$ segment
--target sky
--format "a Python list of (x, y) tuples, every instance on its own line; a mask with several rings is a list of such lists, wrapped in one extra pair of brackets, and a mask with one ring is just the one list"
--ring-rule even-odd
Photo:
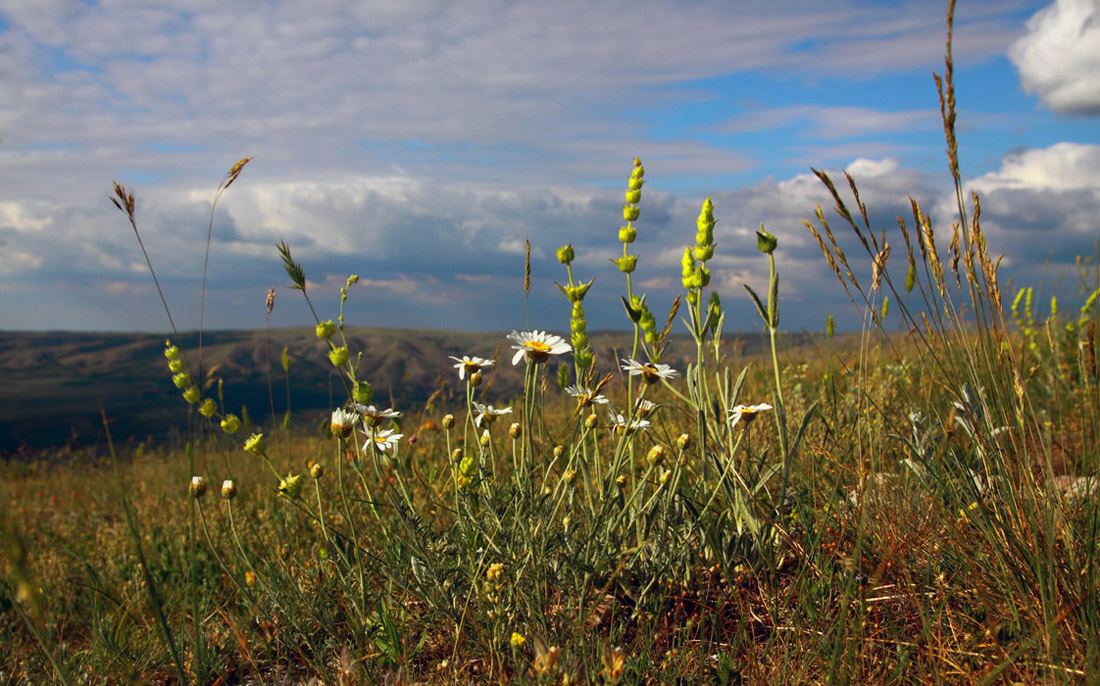
[[(946, 3), (937, 1), (730, 2), (458, 0), (454, 2), (262, 1), (0, 0), (0, 330), (166, 331), (169, 325), (134, 231), (109, 199), (115, 180), (135, 194), (138, 229), (178, 328), (197, 329), (206, 240), (216, 186), (238, 158), (254, 158), (219, 201), (213, 217), (204, 317), (205, 328), (262, 328), (268, 288), (277, 287), (272, 327), (314, 323), (300, 293), (289, 290), (275, 245), (284, 240), (307, 272), (310, 297), (323, 320), (339, 314), (340, 289), (352, 273), (360, 276), (343, 311), (348, 325), (474, 330), (567, 329), (570, 306), (553, 285), (567, 278), (554, 249), (575, 245), (574, 275), (596, 281), (585, 302), (590, 330), (628, 327), (619, 298), (627, 283), (609, 260), (620, 255), (623, 193), (635, 156), (646, 165), (633, 281), (661, 322), (680, 286), (680, 255), (693, 238), (701, 202), (711, 196), (717, 221), (711, 283), (728, 309), (727, 331), (760, 329), (742, 285), (766, 286), (768, 263), (755, 249), (758, 225), (777, 235), (783, 329), (820, 331), (829, 313), (846, 329), (861, 321), (804, 225), (820, 203), (833, 228), (843, 228), (812, 168), (854, 176), (874, 227), (896, 246), (894, 267), (904, 279), (898, 214), (911, 222), (910, 195), (931, 215), (938, 236), (949, 236), (956, 215), (933, 72), (943, 73)], [(1002, 289), (1026, 284), (1071, 295), (1078, 280), (1077, 255), (1093, 255), (1100, 228), (1100, 0), (960, 0), (953, 42), (963, 185), (981, 195), (982, 223), (992, 254), (1002, 254)], [(524, 250), (532, 246), (529, 306), (523, 292)], [(852, 259), (858, 276), (868, 279), (871, 259)]]

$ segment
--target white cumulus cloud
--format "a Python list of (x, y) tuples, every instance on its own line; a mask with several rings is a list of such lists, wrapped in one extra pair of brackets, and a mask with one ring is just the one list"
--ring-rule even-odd
[(1018, 68), (1024, 90), (1038, 95), (1051, 110), (1067, 114), (1100, 115), (1100, 0), (1056, 0), (1053, 4), (1036, 13), (1027, 23), (1027, 32), (1010, 49), (1009, 56)]

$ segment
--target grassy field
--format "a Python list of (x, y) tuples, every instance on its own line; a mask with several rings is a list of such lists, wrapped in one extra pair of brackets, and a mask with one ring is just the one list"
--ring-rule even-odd
[[(1100, 600), (1098, 575), (1100, 378), (1095, 344), (1100, 280), (1094, 257), (1081, 258), (1080, 306), (1046, 309), (1027, 288), (1002, 294), (995, 255), (982, 232), (977, 198), (964, 195), (958, 173), (950, 50), (940, 97), (959, 214), (954, 227), (934, 227), (919, 205), (888, 234), (872, 232), (854, 180), (819, 175), (837, 205), (805, 224), (866, 323), (861, 334), (841, 341), (827, 330), (797, 349), (782, 345), (776, 238), (762, 229), (756, 240), (769, 292), (744, 294), (757, 305), (764, 344), (758, 353), (736, 355), (723, 340), (724, 310), (709, 282), (715, 207), (704, 202), (682, 264), (683, 296), (671, 313), (651, 312), (631, 279), (645, 170), (637, 159), (628, 178), (620, 231), (623, 303), (632, 329), (612, 356), (591, 342), (583, 302), (589, 286), (573, 269), (573, 247), (559, 249), (564, 297), (573, 305), (568, 337), (520, 330), (429, 363), (449, 368), (450, 390), (405, 405), (375, 396), (360, 355), (373, 347), (341, 324), (344, 301), (356, 296), (356, 277), (349, 277), (340, 303), (309, 303), (319, 316), (302, 349), (336, 378), (332, 404), (317, 426), (283, 430), (277, 420), (250, 427), (214, 372), (216, 355), (176, 332), (158, 347), (159, 385), (171, 378), (185, 426), (175, 444), (109, 446), (4, 463), (0, 487), (0, 683), (389, 684), (1095, 683), (1100, 677)], [(305, 270), (285, 244), (279, 248), (292, 285), (309, 301)], [(242, 360), (273, 375), (273, 388), (299, 365)], [(890, 307), (906, 322), (908, 334), (886, 336), (880, 322)], [(116, 185), (115, 203), (138, 231), (132, 194)], [(225, 176), (214, 205), (247, 164), (244, 159)], [(690, 336), (670, 349), (672, 329)]]

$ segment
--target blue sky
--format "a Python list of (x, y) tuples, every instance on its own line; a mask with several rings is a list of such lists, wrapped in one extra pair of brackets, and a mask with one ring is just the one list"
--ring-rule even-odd
[[(898, 233), (893, 216), (906, 213), (910, 193), (928, 209), (941, 235), (951, 232), (951, 193), (932, 71), (943, 72), (945, 2), (513, 2), (477, 0), (448, 3), (183, 0), (173, 3), (43, 0), (0, 4), (0, 329), (165, 330), (167, 322), (132, 231), (107, 198), (114, 179), (136, 193), (139, 227), (179, 325), (195, 328), (210, 200), (221, 176), (239, 157), (255, 157), (222, 200), (215, 218), (205, 325), (215, 328), (260, 328), (268, 287), (279, 286), (273, 326), (312, 323), (299, 296), (288, 290), (274, 245), (284, 239), (303, 263), (320, 313), (333, 317), (347, 275), (361, 276), (346, 311), (354, 325), (501, 330), (527, 327), (522, 290), (524, 240), (532, 244), (531, 326), (566, 328), (569, 308), (552, 283), (565, 277), (553, 251), (567, 242), (577, 246), (576, 274), (597, 281), (586, 302), (591, 328), (621, 328), (624, 281), (608, 260), (617, 255), (622, 191), (635, 155), (646, 163), (635, 278), (659, 312), (679, 288), (679, 259), (704, 197), (714, 197), (718, 222), (712, 282), (731, 311), (729, 329), (756, 329), (741, 283), (762, 284), (768, 267), (755, 250), (753, 232), (761, 222), (778, 237), (785, 328), (819, 330), (828, 312), (849, 328), (859, 319), (800, 220), (831, 204), (809, 167), (853, 173), (878, 229)], [(962, 0), (957, 10), (955, 44), (962, 168), (966, 185), (982, 194), (984, 225), (994, 253), (1004, 252), (1003, 282), (1055, 286), (1080, 253), (1093, 254), (1100, 210), (1100, 1)]]

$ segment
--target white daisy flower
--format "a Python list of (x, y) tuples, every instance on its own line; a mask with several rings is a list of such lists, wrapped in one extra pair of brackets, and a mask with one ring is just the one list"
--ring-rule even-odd
[(522, 332), (514, 331), (507, 336), (511, 340), (516, 343), (512, 348), (517, 351), (513, 358), (512, 362), (515, 366), (525, 354), (532, 362), (539, 363), (547, 362), (550, 355), (557, 355), (570, 352), (573, 348), (559, 336), (536, 330), (528, 332)]
[(628, 434), (638, 430), (643, 430), (649, 427), (651, 424), (648, 420), (640, 419), (629, 420), (612, 409), (609, 412), (609, 420), (612, 427), (618, 432), (624, 432)]
[(363, 451), (368, 452), (372, 444), (379, 450), (386, 453), (390, 447), (396, 447), (405, 434), (395, 433), (393, 429), (386, 429), (376, 432), (373, 431), (367, 434), (368, 438), (363, 447)]
[(643, 381), (648, 384), (652, 384), (662, 379), (668, 380), (679, 376), (679, 372), (666, 364), (643, 363), (631, 358), (632, 359), (622, 358), (622, 369), (627, 372), (632, 376), (641, 376)]
[(635, 415), (640, 418), (645, 418), (652, 414), (658, 406), (658, 404), (643, 398), (638, 398), (635, 403)]
[(466, 374), (473, 374), (479, 371), (484, 367), (492, 366), (495, 362), (483, 358), (466, 356), (465, 355), (461, 358), (449, 355), (450, 359), (457, 361), (454, 368), (458, 369), (459, 379), (464, 381)]
[(387, 409), (377, 408), (373, 405), (364, 405), (356, 403), (354, 407), (356, 411), (362, 415), (365, 422), (371, 426), (377, 426), (385, 419), (391, 419), (399, 417), (401, 413), (392, 409), (386, 408)]
[(503, 415), (512, 413), (512, 407), (502, 408), (496, 408), (492, 405), (484, 405), (480, 403), (474, 403), (474, 407), (477, 413), (475, 420), (475, 424), (480, 428), (484, 423), (487, 427), (498, 417)]
[(331, 433), (335, 436), (347, 437), (359, 420), (359, 415), (354, 411), (340, 408), (333, 411), (331, 418)]
[(610, 401), (603, 395), (598, 393), (598, 389), (593, 389), (576, 385), (565, 387), (567, 393), (578, 401), (578, 406), (582, 408), (589, 407), (595, 404), (600, 405), (608, 404)]
[(729, 413), (728, 420), (733, 427), (735, 425), (742, 420), (747, 424), (754, 420), (758, 413), (773, 409), (772, 406), (766, 403), (748, 406), (744, 405), (735, 406)]

